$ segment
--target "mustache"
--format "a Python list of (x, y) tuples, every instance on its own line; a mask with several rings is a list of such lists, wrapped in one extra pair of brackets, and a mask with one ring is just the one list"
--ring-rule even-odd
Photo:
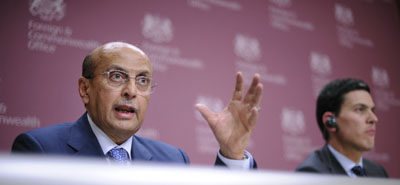
[(130, 106), (134, 108), (136, 113), (138, 110), (139, 112), (140, 108), (135, 102), (127, 100), (122, 100), (114, 104), (114, 107), (121, 106), (121, 105), (126, 106)]

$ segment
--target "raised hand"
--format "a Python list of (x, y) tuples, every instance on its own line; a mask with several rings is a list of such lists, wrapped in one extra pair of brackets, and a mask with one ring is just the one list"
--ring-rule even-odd
[(243, 75), (240, 71), (236, 75), (236, 83), (232, 99), (221, 113), (215, 113), (204, 105), (200, 104), (195, 105), (197, 109), (207, 121), (213, 132), (220, 146), (221, 154), (228, 158), (235, 159), (243, 159), (245, 149), (251, 136), (251, 133), (255, 126), (257, 121), (260, 108), (260, 104), (262, 96), (263, 86), (260, 82), (260, 74), (255, 74), (248, 90), (243, 99), (244, 89)]

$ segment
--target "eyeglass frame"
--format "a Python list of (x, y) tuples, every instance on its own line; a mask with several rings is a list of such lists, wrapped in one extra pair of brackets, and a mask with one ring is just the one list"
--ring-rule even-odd
[[(107, 81), (110, 86), (116, 87), (120, 87), (124, 85), (125, 84), (129, 83), (130, 79), (133, 78), (135, 79), (135, 85), (139, 92), (145, 93), (149, 92), (149, 94), (153, 93), (155, 88), (157, 87), (157, 84), (152, 78), (144, 76), (139, 76), (131, 77), (131, 76), (128, 72), (120, 70), (110, 70), (99, 74), (90, 76), (91, 77), (86, 77), (84, 78), (91, 79), (92, 79), (100, 75), (106, 75)], [(122, 76), (126, 76), (126, 80), (125, 78), (123, 82), (112, 82), (110, 74), (113, 72), (117, 72), (122, 74)], [(143, 90), (137, 85), (139, 80), (142, 80), (140, 79), (145, 79), (150, 81), (150, 84), (147, 88), (149, 89)]]

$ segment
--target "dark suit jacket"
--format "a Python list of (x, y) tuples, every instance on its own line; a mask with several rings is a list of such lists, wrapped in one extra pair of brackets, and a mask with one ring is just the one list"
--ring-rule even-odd
[[(12, 153), (36, 153), (62, 155), (84, 156), (93, 157), (105, 157), (100, 145), (89, 124), (86, 113), (75, 122), (69, 123), (64, 123), (32, 130), (21, 134), (15, 139), (12, 148)], [(132, 160), (141, 161), (169, 162), (189, 164), (189, 159), (187, 155), (183, 150), (162, 142), (133, 135), (131, 155)], [(225, 165), (218, 157), (214, 165)], [(252, 161), (251, 167), (256, 168), (257, 166), (255, 161)]]
[[(310, 154), (305, 161), (302, 162), (296, 169), (296, 171), (311, 172), (317, 173), (332, 174), (343, 175), (347, 175), (346, 171), (345, 171), (341, 165), (330, 151), (327, 145), (325, 145), (319, 150), (317, 150)], [(385, 170), (382, 166), (364, 158), (363, 159), (363, 167), (368, 177), (388, 177), (388, 176)]]

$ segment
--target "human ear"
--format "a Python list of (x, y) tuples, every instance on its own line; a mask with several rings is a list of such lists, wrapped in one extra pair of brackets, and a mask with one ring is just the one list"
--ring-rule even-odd
[(325, 112), (322, 117), (322, 119), (325, 129), (329, 132), (336, 132), (338, 128), (335, 116), (332, 112)]
[(89, 102), (89, 89), (90, 85), (89, 80), (83, 77), (80, 77), (78, 81), (78, 88), (79, 94), (84, 105), (86, 106)]

